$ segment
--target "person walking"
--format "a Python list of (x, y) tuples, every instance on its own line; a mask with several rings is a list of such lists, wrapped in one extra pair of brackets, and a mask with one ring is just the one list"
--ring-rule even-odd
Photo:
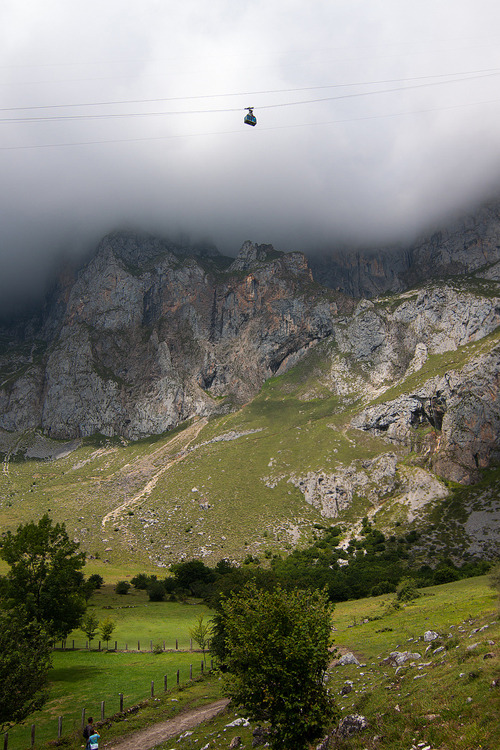
[(84, 727), (83, 732), (83, 736), (88, 743), (89, 738), (94, 732), (93, 721), (93, 717), (89, 717), (87, 721), (88, 721), (87, 725)]

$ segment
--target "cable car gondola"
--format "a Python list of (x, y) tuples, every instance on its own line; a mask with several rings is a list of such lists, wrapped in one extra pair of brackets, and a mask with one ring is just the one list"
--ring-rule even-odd
[(244, 123), (245, 123), (249, 125), (254, 126), (257, 124), (257, 120), (253, 113), (253, 107), (247, 107), (248, 113), (244, 118)]

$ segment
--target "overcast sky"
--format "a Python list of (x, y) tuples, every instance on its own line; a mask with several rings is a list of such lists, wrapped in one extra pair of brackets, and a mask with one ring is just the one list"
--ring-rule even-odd
[[(137, 228), (169, 236), (181, 232), (196, 238), (210, 238), (224, 253), (235, 254), (245, 239), (271, 243), (282, 250), (334, 247), (337, 243), (376, 244), (410, 238), (458, 210), (492, 195), (500, 184), (500, 4), (493, 0), (164, 0), (3, 0), (0, 8), (0, 173), (0, 300), (39, 283), (56, 257), (89, 248), (106, 232), (119, 228)], [(258, 123), (255, 128), (242, 124), (247, 106), (254, 106)]]

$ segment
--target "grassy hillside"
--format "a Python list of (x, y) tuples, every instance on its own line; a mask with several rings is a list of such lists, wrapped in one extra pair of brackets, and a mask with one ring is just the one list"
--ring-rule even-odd
[[(500, 687), (491, 684), (500, 677), (498, 597), (489, 586), (485, 576), (424, 589), (422, 596), (398, 611), (389, 606), (393, 597), (386, 596), (341, 603), (336, 606), (333, 619), (335, 646), (343, 652), (350, 651), (357, 655), (360, 665), (338, 666), (334, 657), (329, 673), (329, 687), (341, 710), (342, 718), (353, 713), (363, 714), (369, 726), (362, 734), (336, 744), (338, 750), (373, 748), (381, 750), (407, 750), (416, 746), (457, 750), (496, 750), (500, 742)], [(56, 654), (52, 680), (51, 698), (44, 711), (35, 717), (40, 740), (56, 736), (58, 715), (65, 714), (65, 733), (74, 723), (77, 734), (64, 738), (64, 747), (79, 748), (81, 744), (79, 729), (82, 704), (99, 716), (100, 700), (105, 698), (110, 713), (116, 710), (118, 692), (126, 693), (125, 708), (134, 700), (147, 698), (151, 680), (163, 686), (163, 674), (167, 673), (170, 686), (177, 667), (188, 678), (187, 664), (197, 662), (194, 654), (130, 654), (65, 652)], [(141, 712), (127, 715), (126, 720), (106, 724), (101, 730), (103, 742), (107, 743), (128, 732), (168, 717), (186, 708), (209, 702), (221, 696), (221, 683), (216, 675), (177, 692), (176, 688), (164, 696), (159, 690)], [(238, 734), (246, 747), (251, 746), (253, 726), (229, 728), (228, 724), (243, 713), (229, 707), (223, 715), (195, 729), (191, 735), (159, 745), (166, 750), (175, 747), (185, 750), (209, 746), (210, 750), (227, 748), (232, 738)], [(151, 613), (139, 603), (142, 595), (137, 595), (137, 608), (123, 610), (123, 631), (149, 626)], [(12, 731), (8, 745), (18, 750), (28, 746), (30, 718), (27, 727)], [(412, 656), (399, 669), (387, 659), (392, 651), (412, 651)], [(166, 618), (171, 607), (195, 613), (191, 605), (162, 604)], [(427, 630), (436, 631), (440, 637), (429, 643), (422, 639)], [(110, 601), (110, 590), (100, 594), (102, 601)]]
[[(340, 522), (354, 534), (363, 515), (376, 515), (377, 524), (390, 534), (396, 523), (407, 529), (417, 526), (426, 530), (424, 556), (449, 554), (464, 548), (464, 524), (472, 512), (477, 526), (485, 512), (491, 528), (500, 521), (498, 471), (485, 472), (483, 484), (471, 489), (436, 480), (437, 495), (416, 509), (401, 502), (401, 485), (419, 481), (418, 470), (423, 458), (417, 453), (348, 427), (349, 419), (361, 408), (414, 390), (433, 377), (463, 364), (497, 344), (498, 333), (453, 352), (431, 355), (421, 369), (394, 385), (382, 396), (363, 386), (366, 376), (359, 364), (344, 361), (354, 388), (342, 395), (333, 395), (328, 379), (333, 357), (340, 357), (331, 341), (322, 343), (286, 374), (268, 380), (257, 397), (240, 410), (208, 421), (199, 419), (170, 433), (134, 443), (97, 437), (62, 445), (33, 432), (22, 435), (0, 434), (0, 449), (3, 453), (3, 470), (0, 476), (0, 524), (3, 531), (48, 512), (55, 520), (62, 521), (89, 556), (89, 572), (102, 572), (109, 581), (125, 569), (132, 575), (141, 569), (150, 570), (196, 556), (213, 565), (220, 559), (242, 560), (249, 554), (263, 559), (312, 542), (315, 524)], [(377, 479), (356, 492), (335, 520), (324, 519), (319, 508), (307, 503), (297, 484), (311, 473), (332, 475), (347, 469), (356, 476), (367, 462), (381, 455), (395, 454), (400, 462), (393, 486), (375, 501)], [(477, 550), (477, 554), (499, 555), (498, 535), (493, 532)]]

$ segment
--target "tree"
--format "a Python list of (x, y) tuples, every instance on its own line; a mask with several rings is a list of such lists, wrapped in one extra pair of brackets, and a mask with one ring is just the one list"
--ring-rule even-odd
[(10, 571), (0, 581), (1, 589), (5, 599), (7, 608), (25, 606), (28, 619), (33, 619), (40, 623), (48, 634), (54, 638), (65, 638), (73, 629), (77, 627), (86, 607), (83, 569), (85, 562), (85, 554), (79, 551), (79, 544), (70, 540), (64, 524), (54, 524), (46, 513), (37, 523), (32, 522), (19, 526), (16, 533), (8, 532), (1, 543), (0, 557), (10, 565)]
[(104, 620), (99, 623), (99, 628), (102, 640), (106, 642), (106, 648), (108, 648), (108, 644), (112, 634), (116, 628), (116, 624), (109, 615)]
[(51, 665), (50, 657), (51, 647), (49, 639), (37, 621), (28, 621), (25, 610), (19, 608), (11, 611), (0, 611), (0, 731), (24, 720), (28, 715), (42, 706), (47, 696), (48, 671)]
[(489, 576), (489, 580), (491, 587), (495, 588), (500, 595), (500, 563), (497, 563), (491, 568)]
[(162, 581), (155, 580), (151, 580), (147, 588), (147, 593), (150, 601), (158, 602), (164, 600), (166, 593), (165, 587)]
[(206, 589), (215, 579), (213, 571), (200, 560), (193, 560), (182, 563), (173, 564), (170, 569), (174, 574), (177, 589), (182, 589), (189, 590), (192, 594), (197, 595), (200, 588)]
[(305, 750), (309, 743), (321, 735), (337, 715), (337, 709), (325, 686), (324, 679), (330, 656), (328, 647), (331, 639), (331, 618), (333, 606), (328, 600), (326, 592), (297, 590), (286, 592), (279, 588), (272, 591), (260, 590), (251, 583), (221, 602), (215, 629), (222, 627), (225, 644), (224, 666), (227, 670), (225, 685), (226, 694), (254, 720), (270, 722), (270, 744), (273, 750)]
[(84, 587), (84, 591), (85, 599), (88, 601), (96, 590), (100, 589), (104, 581), (102, 577), (98, 574), (92, 574), (85, 582)]
[(409, 602), (414, 600), (420, 596), (417, 583), (415, 579), (411, 577), (403, 577), (401, 580), (396, 589), (396, 599), (400, 602)]
[(131, 583), (136, 589), (141, 590), (146, 590), (148, 586), (153, 580), (157, 580), (157, 575), (149, 575), (145, 573), (139, 573), (131, 579)]
[(91, 612), (87, 612), (83, 618), (81, 622), (80, 627), (87, 637), (89, 642), (89, 650), (91, 642), (94, 638), (98, 628), (99, 624), (98, 618), (95, 614)]
[(206, 662), (205, 653), (208, 646), (212, 629), (212, 624), (204, 620), (204, 615), (200, 614), (195, 625), (189, 631), (191, 637), (199, 646), (202, 650), (204, 659)]
[(118, 581), (115, 587), (115, 593), (122, 595), (127, 595), (131, 587), (130, 583), (128, 581), (122, 580), (123, 581)]

